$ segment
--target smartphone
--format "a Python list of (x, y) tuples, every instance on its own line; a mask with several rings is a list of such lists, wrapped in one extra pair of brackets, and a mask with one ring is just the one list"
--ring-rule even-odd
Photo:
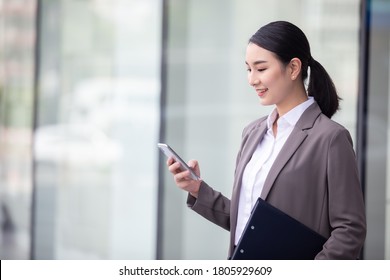
[(174, 150), (168, 145), (164, 143), (158, 143), (157, 145), (160, 150), (165, 154), (167, 158), (172, 157), (173, 157), (176, 162), (180, 162), (181, 165), (180, 170), (183, 171), (189, 170), (191, 178), (195, 180), (200, 180), (200, 177), (196, 175), (194, 171), (188, 166)]

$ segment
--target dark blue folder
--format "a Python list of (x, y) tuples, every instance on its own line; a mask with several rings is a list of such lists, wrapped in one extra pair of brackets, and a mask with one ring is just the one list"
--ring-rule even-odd
[(321, 251), (324, 243), (326, 242), (326, 238), (270, 204), (259, 198), (256, 203), (239, 242), (236, 247), (231, 258), (234, 260), (301, 260), (314, 259), (317, 253)]

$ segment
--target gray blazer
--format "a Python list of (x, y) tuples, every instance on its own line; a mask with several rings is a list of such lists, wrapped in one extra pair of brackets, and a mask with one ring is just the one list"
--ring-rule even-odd
[[(366, 222), (364, 202), (360, 185), (355, 155), (350, 134), (345, 128), (323, 115), (318, 105), (314, 103), (302, 115), (274, 163), (265, 182), (261, 197), (268, 202), (319, 233), (328, 239), (315, 259), (354, 259), (358, 258), (366, 236)], [(266, 116), (251, 123), (244, 129), (241, 146), (237, 157), (232, 196), (230, 200), (202, 181), (197, 200), (189, 194), (187, 201), (189, 207), (210, 221), (230, 231), (230, 244), (228, 258), (234, 250), (235, 230), (237, 223), (238, 204), (242, 178), (245, 167), (267, 130)]]

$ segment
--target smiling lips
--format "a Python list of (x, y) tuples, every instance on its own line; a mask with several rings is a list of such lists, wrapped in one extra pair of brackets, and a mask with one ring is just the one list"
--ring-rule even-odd
[(260, 89), (256, 89), (256, 91), (259, 97), (263, 97), (268, 90), (268, 88), (262, 88)]

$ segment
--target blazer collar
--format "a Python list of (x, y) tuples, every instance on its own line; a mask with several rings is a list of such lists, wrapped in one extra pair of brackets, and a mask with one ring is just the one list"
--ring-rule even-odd
[(261, 198), (265, 200), (267, 197), (277, 177), (285, 165), (302, 143), (306, 139), (307, 135), (307, 131), (313, 127), (316, 120), (321, 113), (321, 111), (317, 103), (314, 103), (305, 110), (286, 142), (281, 150), (269, 172), (269, 173), (265, 181), (263, 189), (261, 194)]
[(295, 129), (299, 129), (304, 130), (309, 129), (313, 127), (315, 122), (318, 117), (322, 112), (320, 108), (316, 102), (315, 102), (307, 108), (298, 121), (295, 127)]

